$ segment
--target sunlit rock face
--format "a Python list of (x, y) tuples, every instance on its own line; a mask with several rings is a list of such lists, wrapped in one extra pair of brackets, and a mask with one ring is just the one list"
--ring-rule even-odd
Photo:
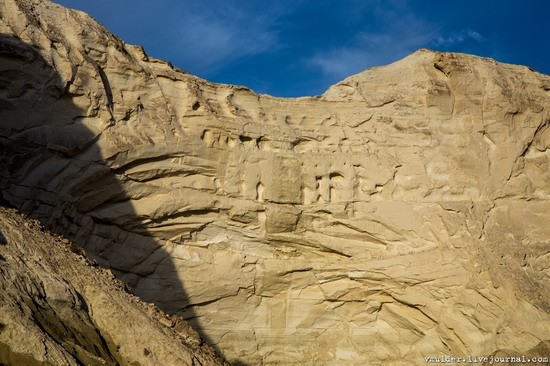
[(90, 257), (114, 271), (141, 297), (190, 319), (200, 334), (235, 364), (363, 365), (368, 364), (425, 364), (424, 357), (444, 355), (537, 354), (550, 338), (550, 148), (550, 78), (526, 67), (505, 64), (474, 56), (421, 50), (393, 64), (364, 71), (329, 88), (321, 97), (286, 99), (257, 94), (244, 87), (209, 83), (146, 55), (141, 48), (123, 43), (83, 13), (67, 10), (46, 1), (5, 1), (0, 6), (0, 32), (28, 45), (29, 49), (4, 47), (0, 56), (0, 133), (2, 137), (1, 184), (4, 199), (82, 245)]

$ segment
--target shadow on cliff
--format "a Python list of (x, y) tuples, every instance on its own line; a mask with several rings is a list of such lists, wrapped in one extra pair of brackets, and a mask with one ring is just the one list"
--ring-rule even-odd
[[(80, 122), (87, 112), (75, 105), (69, 90), (70, 84), (41, 56), (39, 48), (0, 32), (0, 204), (13, 206), (25, 214), (38, 219), (54, 233), (62, 235), (85, 249), (87, 255), (100, 265), (109, 268), (128, 285), (131, 291), (146, 301), (154, 303), (168, 313), (177, 313), (189, 321), (201, 338), (212, 346), (221, 357), (221, 353), (200, 327), (192, 308), (188, 306), (188, 298), (175, 266), (166, 248), (148, 234), (146, 227), (135, 224), (143, 219), (137, 215), (115, 171), (110, 169), (102, 159), (100, 151), (95, 144), (99, 136)], [(107, 219), (99, 213), (113, 209), (121, 215), (112, 219)], [(61, 334), (49, 334), (58, 341), (63, 341)], [(127, 230), (129, 221), (134, 224)]]

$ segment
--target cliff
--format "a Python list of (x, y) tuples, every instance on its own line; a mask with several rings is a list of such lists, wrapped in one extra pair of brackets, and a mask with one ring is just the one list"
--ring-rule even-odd
[(88, 257), (114, 272), (137, 295), (189, 320), (199, 334), (234, 364), (358, 364), (425, 364), (424, 357), (440, 355), (542, 354), (550, 337), (550, 204), (550, 77), (529, 69), (474, 56), (421, 50), (391, 65), (370, 69), (344, 80), (317, 97), (286, 99), (257, 94), (244, 87), (214, 84), (188, 74), (116, 38), (86, 14), (38, 0), (4, 0), (0, 5), (0, 186), (4, 199), (56, 232), (82, 246)]

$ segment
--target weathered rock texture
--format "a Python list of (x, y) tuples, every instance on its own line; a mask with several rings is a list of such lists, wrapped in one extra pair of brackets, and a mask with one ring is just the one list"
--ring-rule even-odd
[(243, 87), (212, 84), (146, 55), (140, 47), (126, 45), (84, 14), (43, 1), (4, 0), (0, 5), (2, 42), (0, 79), (1, 186), (5, 200), (83, 246), (90, 257), (112, 270), (141, 297), (190, 319), (199, 333), (237, 364), (404, 364), (424, 364), (423, 356), (524, 353), (550, 339), (550, 78), (525, 67), (503, 64), (479, 57), (422, 50), (392, 65), (367, 70), (334, 86), (320, 97), (285, 99), (259, 95)]
[(203, 344), (186, 322), (175, 318), (167, 318), (153, 306), (148, 306), (124, 291), (108, 271), (91, 265), (89, 261), (70, 250), (71, 246), (66, 239), (52, 237), (36, 222), (24, 218), (10, 210), (0, 207), (0, 365), (28, 366), (41, 365), (137, 365), (222, 365), (207, 346)]

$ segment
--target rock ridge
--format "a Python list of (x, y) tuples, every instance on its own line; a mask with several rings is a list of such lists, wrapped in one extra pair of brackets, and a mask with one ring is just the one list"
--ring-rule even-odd
[(30, 220), (12, 209), (0, 208), (0, 364), (5, 365), (194, 365), (224, 365), (209, 347), (203, 344), (198, 336), (185, 321), (176, 317), (169, 317), (150, 304), (146, 304), (126, 292), (122, 283), (114, 278), (109, 270), (102, 269), (79, 253), (83, 250), (62, 237), (50, 235), (36, 220)]

